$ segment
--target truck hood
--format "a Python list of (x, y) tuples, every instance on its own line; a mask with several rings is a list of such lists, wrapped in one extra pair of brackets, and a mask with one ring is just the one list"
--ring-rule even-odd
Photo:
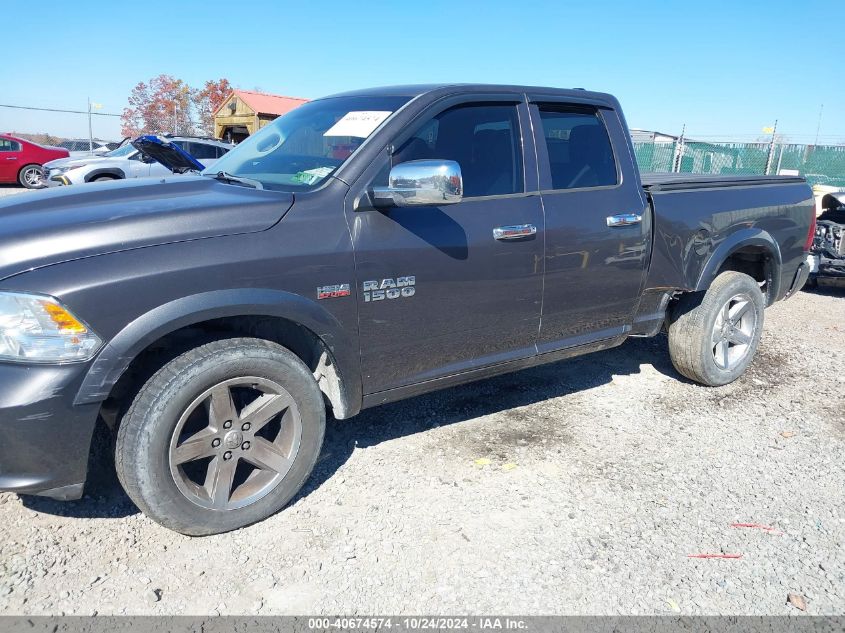
[(183, 241), (263, 231), (277, 223), (293, 205), (293, 195), (285, 192), (258, 190), (236, 184), (228, 184), (204, 176), (181, 176), (164, 179), (121, 180), (34, 192), (0, 201), (0, 279), (40, 267), (97, 255)]
[(206, 168), (192, 156), (176, 144), (155, 135), (145, 135), (132, 141), (132, 145), (142, 153), (152, 158), (174, 173), (185, 173), (192, 170), (201, 171)]

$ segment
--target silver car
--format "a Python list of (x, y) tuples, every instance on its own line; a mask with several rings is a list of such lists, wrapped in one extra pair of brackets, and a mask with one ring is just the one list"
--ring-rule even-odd
[[(43, 167), (42, 185), (48, 187), (130, 178), (151, 177), (172, 175), (173, 171), (146, 153), (128, 143), (101, 156), (71, 157), (47, 162)], [(213, 139), (196, 137), (168, 136), (163, 138), (169, 143), (176, 146), (196, 159), (206, 168), (235, 146)]]

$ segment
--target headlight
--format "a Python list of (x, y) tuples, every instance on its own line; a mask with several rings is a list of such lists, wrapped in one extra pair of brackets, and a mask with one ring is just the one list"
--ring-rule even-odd
[(52, 297), (39, 295), (5, 292), (0, 292), (0, 361), (14, 361), (40, 363), (80, 361), (90, 359), (100, 348), (102, 341), (90, 328)]
[(73, 166), (62, 166), (50, 168), (49, 169), (45, 167), (45, 171), (50, 172), (55, 172), (59, 174), (63, 174), (72, 169), (77, 169), (75, 168), (86, 166), (84, 165), (75, 165)]

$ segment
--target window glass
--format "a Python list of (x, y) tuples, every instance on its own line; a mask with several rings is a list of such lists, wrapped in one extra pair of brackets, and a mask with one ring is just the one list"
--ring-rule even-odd
[(214, 145), (196, 142), (187, 143), (187, 150), (194, 158), (202, 160), (203, 159), (214, 159), (218, 157), (216, 147)]
[(395, 112), (409, 100), (406, 96), (365, 96), (327, 97), (306, 103), (270, 123), (225, 154), (218, 163), (204, 173), (215, 176), (219, 171), (260, 181), (266, 188), (292, 191), (314, 190), (323, 183)]
[(223, 156), (224, 155), (228, 152), (230, 148), (223, 147), (219, 146), (216, 146), (216, 155), (218, 158)]
[(496, 104), (475, 105), (469, 104), (448, 109), (425, 123), (393, 155), (393, 165), (412, 160), (429, 159), (452, 160), (458, 162), (462, 171), (465, 197), (512, 194), (524, 191), (521, 146), (516, 106)]
[(16, 152), (21, 150), (20, 145), (18, 142), (7, 139), (0, 138), (0, 151), (5, 152)]
[(131, 144), (127, 143), (127, 144), (117, 148), (104, 155), (116, 158), (131, 158), (135, 159), (139, 158), (133, 154), (137, 153), (137, 151)]
[(547, 146), (553, 189), (566, 189), (605, 186), (617, 184), (617, 170), (610, 141), (604, 125), (596, 112), (583, 109), (560, 108), (553, 106), (540, 106), (540, 115), (543, 127), (544, 139)]

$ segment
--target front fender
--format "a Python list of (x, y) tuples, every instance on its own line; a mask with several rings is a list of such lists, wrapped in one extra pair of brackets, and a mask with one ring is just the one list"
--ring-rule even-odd
[(126, 174), (122, 169), (115, 167), (108, 168), (102, 168), (93, 170), (84, 176), (84, 182), (88, 183), (97, 178), (103, 176), (108, 176), (120, 179), (126, 179)]
[(205, 292), (181, 298), (160, 306), (138, 317), (117, 333), (100, 352), (89, 369), (74, 400), (74, 404), (81, 405), (105, 400), (118, 380), (137, 356), (152, 343), (170, 333), (193, 324), (217, 318), (244, 316), (264, 316), (285, 318), (308, 329), (321, 339), (332, 355), (340, 378), (341, 391), (353, 414), (359, 410), (362, 397), (359, 360), (349, 337), (335, 317), (315, 302), (296, 294), (278, 290), (249, 288)]
[(703, 266), (694, 289), (698, 291), (706, 290), (715, 278), (723, 263), (734, 253), (745, 247), (757, 247), (766, 252), (770, 257), (774, 268), (771, 272), (771, 297), (778, 297), (780, 278), (779, 272), (782, 264), (782, 258), (780, 248), (776, 240), (765, 230), (754, 227), (748, 227), (736, 231), (727, 236), (714, 250)]

